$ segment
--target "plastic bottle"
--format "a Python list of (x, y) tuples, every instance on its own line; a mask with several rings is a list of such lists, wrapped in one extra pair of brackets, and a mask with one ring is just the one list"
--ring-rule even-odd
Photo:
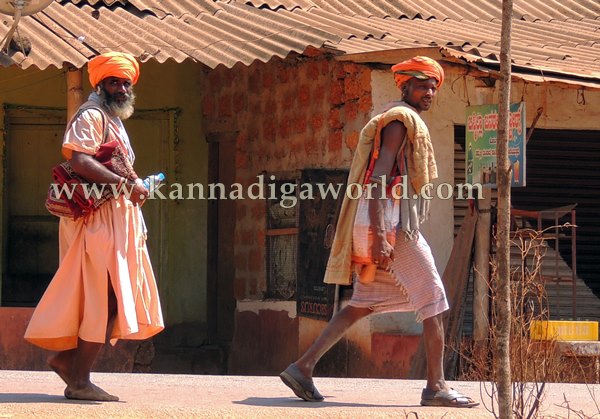
[(166, 179), (165, 175), (161, 172), (158, 173), (147, 177), (143, 180), (143, 186), (151, 192), (152, 191), (160, 185)]

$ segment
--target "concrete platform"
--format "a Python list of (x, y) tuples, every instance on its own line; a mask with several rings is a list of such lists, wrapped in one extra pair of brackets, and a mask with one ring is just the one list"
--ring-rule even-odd
[[(424, 381), (413, 380), (334, 378), (315, 377), (315, 383), (326, 398), (325, 402), (309, 403), (296, 398), (289, 389), (282, 384), (278, 377), (178, 375), (108, 373), (94, 373), (92, 380), (121, 399), (118, 403), (77, 402), (68, 400), (61, 395), (65, 384), (51, 372), (11, 371), (0, 371), (0, 418), (255, 418), (417, 418), (421, 419), (490, 418), (495, 416), (485, 408), (491, 404), (484, 385), (477, 382), (455, 382), (451, 385), (484, 404), (472, 409), (456, 409), (419, 406), (420, 394)], [(548, 384), (548, 390), (543, 405), (543, 418), (600, 418), (600, 385), (566, 384)], [(591, 394), (596, 396), (596, 404)]]

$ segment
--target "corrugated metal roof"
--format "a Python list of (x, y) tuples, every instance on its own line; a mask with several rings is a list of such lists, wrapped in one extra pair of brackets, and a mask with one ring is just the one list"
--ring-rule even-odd
[[(600, 78), (600, 20), (568, 21), (535, 22), (515, 21), (513, 25), (512, 46), (512, 57), (514, 64), (524, 67), (537, 68), (546, 71), (567, 72), (589, 77)], [(481, 22), (459, 22), (451, 20), (389, 19), (356, 17), (352, 18), (363, 25), (368, 21), (373, 29), (378, 29), (388, 34), (380, 40), (387, 42), (384, 48), (377, 48), (378, 39), (361, 38), (362, 32), (356, 31), (357, 37), (351, 44), (345, 39), (335, 47), (349, 54), (389, 49), (391, 44), (397, 43), (399, 48), (407, 44), (415, 46), (437, 46), (449, 48), (496, 61), (499, 61), (501, 21)], [(362, 43), (356, 40), (365, 39)]]
[[(501, 0), (456, 0), (452, 1), (444, 0), (401, 0), (306, 0), (302, 1), (284, 0), (250, 0), (246, 2), (258, 7), (267, 5), (273, 9), (284, 8), (290, 10), (299, 7), (307, 10), (313, 5), (329, 12), (351, 16), (380, 17), (400, 18), (405, 17), (412, 19), (417, 18), (427, 19), (482, 20), (488, 21), (501, 18)], [(576, 18), (584, 16), (593, 19), (600, 15), (600, 3), (596, 0), (514, 0), (513, 4), (515, 18), (529, 21)]]
[[(250, 64), (257, 60), (265, 62), (274, 57), (285, 57), (291, 52), (303, 52), (308, 46), (321, 47), (326, 46), (341, 53), (352, 54), (403, 48), (436, 47), (453, 51), (452, 56), (470, 62), (497, 64), (499, 54), (501, 0), (431, 0), (426, 3), (418, 0), (270, 0), (57, 0), (41, 13), (22, 19), (20, 32), (30, 38), (33, 48), (28, 58), (17, 52), (1, 60), (3, 65), (16, 64), (24, 68), (33, 65), (43, 68), (53, 65), (60, 68), (65, 62), (80, 67), (92, 56), (100, 52), (116, 49), (132, 53), (144, 61), (154, 58), (158, 61), (193, 59), (212, 68), (222, 64), (230, 68), (237, 63)], [(600, 78), (600, 2), (596, 0), (515, 0), (512, 59), (518, 67), (573, 74), (583, 77)], [(7, 16), (4, 26), (0, 24), (0, 35), (6, 32), (10, 20)]]
[[(204, 12), (214, 13), (220, 3), (244, 3), (257, 8), (267, 8), (273, 10), (294, 10), (299, 9), (308, 10), (315, 7), (337, 14), (352, 16), (406, 18), (470, 20), (483, 20), (488, 21), (501, 18), (501, 0), (429, 0), (425, 2), (417, 0), (255, 0), (55, 0), (61, 2), (82, 3), (91, 5), (104, 4), (109, 6), (116, 3), (125, 4), (129, 3), (141, 10), (146, 10), (179, 17), (186, 13), (198, 14)], [(514, 17), (519, 20), (561, 20), (585, 17), (595, 20), (600, 14), (600, 3), (596, 0), (514, 0)]]
[[(55, 0), (56, 2), (65, 4), (70, 3), (80, 6), (84, 5), (88, 5), (96, 7), (104, 5), (111, 6), (116, 3), (124, 6), (128, 3), (140, 11), (152, 13), (161, 19), (169, 15), (179, 18), (185, 15), (197, 16), (202, 13), (209, 13), (213, 14), (222, 9), (220, 6), (221, 3), (213, 0)], [(228, 3), (228, 1), (223, 1), (223, 3)]]

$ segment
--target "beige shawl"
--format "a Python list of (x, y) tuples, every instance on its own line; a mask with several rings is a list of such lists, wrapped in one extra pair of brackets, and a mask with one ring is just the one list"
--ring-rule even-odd
[[(355, 154), (352, 162), (348, 179), (348, 185), (355, 183), (362, 184), (366, 171), (370, 154), (376, 139), (380, 139), (382, 129), (390, 123), (397, 120), (403, 123), (407, 130), (408, 143), (407, 148), (408, 175), (411, 187), (418, 193), (423, 187), (437, 178), (437, 167), (435, 162), (434, 153), (427, 126), (415, 110), (407, 104), (401, 104), (373, 117), (365, 126), (361, 132)], [(343, 201), (325, 274), (324, 282), (330, 284), (350, 285), (352, 281), (352, 265), (351, 261), (352, 247), (352, 232), (358, 203), (358, 199), (351, 199), (346, 195)]]

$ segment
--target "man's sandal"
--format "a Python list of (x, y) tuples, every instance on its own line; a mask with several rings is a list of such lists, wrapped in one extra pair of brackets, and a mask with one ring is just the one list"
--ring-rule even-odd
[(480, 403), (475, 401), (471, 398), (460, 393), (454, 389), (435, 391), (428, 389), (423, 389), (421, 399), (421, 406), (428, 406), (452, 407), (457, 408), (471, 408), (479, 405)]
[(284, 384), (291, 388), (296, 395), (306, 401), (315, 402), (319, 402), (324, 400), (324, 398), (319, 392), (314, 385), (312, 378), (309, 378), (303, 375), (295, 364), (290, 364), (287, 369), (280, 374), (280, 377)]

